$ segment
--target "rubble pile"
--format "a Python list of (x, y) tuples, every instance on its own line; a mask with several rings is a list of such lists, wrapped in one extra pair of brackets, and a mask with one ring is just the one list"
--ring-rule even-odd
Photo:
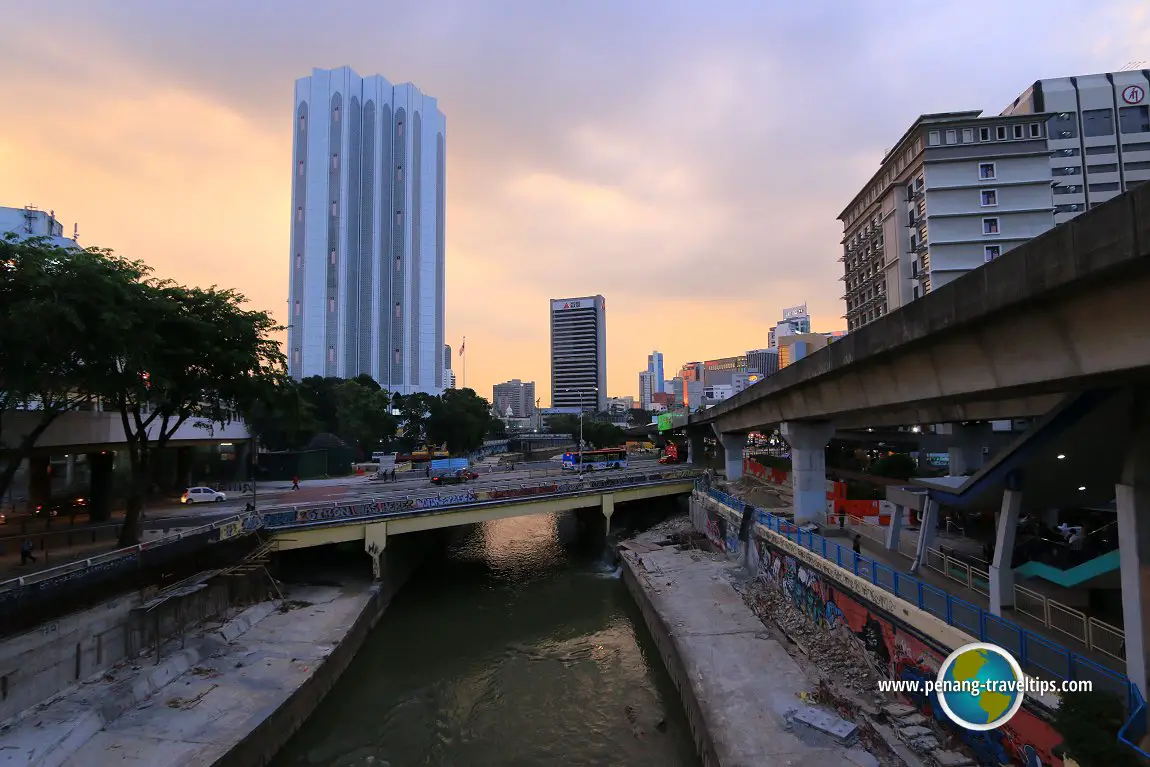
[(859, 639), (844, 625), (830, 629), (817, 625), (796, 609), (791, 597), (772, 586), (756, 579), (735, 584), (743, 598), (765, 625), (777, 628), (793, 643), (808, 675), (816, 684), (815, 700), (834, 709), (842, 716), (859, 724), (859, 736), (872, 752), (879, 753), (884, 749), (898, 753), (903, 762), (910, 763), (917, 757), (940, 767), (966, 767), (975, 763), (966, 755), (944, 748), (953, 737), (913, 707), (900, 702), (897, 696), (879, 694), (877, 682), (886, 675), (886, 669), (880, 669)]
[(819, 676), (832, 679), (836, 685), (855, 693), (874, 694), (881, 674), (859, 640), (852, 635), (845, 625), (827, 631), (817, 626), (796, 610), (790, 596), (757, 580), (744, 583), (740, 589), (743, 598), (759, 618), (767, 625), (777, 627), (818, 670)]
[(791, 488), (764, 482), (750, 475), (745, 475), (735, 482), (726, 484), (726, 492), (758, 508), (767, 509), (791, 509), (793, 502), (793, 495)]

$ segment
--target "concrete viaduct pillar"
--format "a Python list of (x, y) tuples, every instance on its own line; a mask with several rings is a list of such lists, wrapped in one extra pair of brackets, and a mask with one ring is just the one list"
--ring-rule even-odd
[(938, 502), (929, 496), (923, 500), (923, 506), (920, 518), (920, 526), (915, 557), (908, 571), (915, 574), (926, 560), (928, 548), (932, 545), (938, 522)]
[(723, 455), (725, 477), (728, 482), (735, 482), (743, 476), (743, 453), (747, 440), (746, 434), (721, 432), (716, 424), (712, 422), (712, 427)]
[(687, 431), (688, 441), (688, 463), (693, 466), (703, 467), (705, 463), (705, 435), (703, 431), (696, 429)]
[(780, 433), (791, 448), (792, 478), (794, 501), (794, 520), (797, 525), (826, 521), (826, 500), (827, 494), (825, 456), (825, 449), (834, 433), (834, 425), (828, 422), (805, 422), (793, 421), (780, 424)]
[(991, 614), (1001, 616), (1004, 607), (1012, 607), (1014, 603), (1014, 579), (1012, 565), (1016, 534), (1022, 506), (1021, 479), (1017, 474), (1012, 472), (1007, 478), (1007, 488), (1004, 492), (1001, 509), (998, 515), (997, 524), (995, 549), (989, 571), (989, 597)]
[(606, 521), (606, 533), (609, 535), (611, 531), (611, 521), (615, 507), (613, 493), (604, 493), (601, 497), (601, 509)]
[(1142, 395), (1136, 399), (1133, 416), (1134, 434), (1126, 455), (1120, 483), (1116, 485), (1117, 526), (1119, 539), (1121, 588), (1127, 676), (1138, 688), (1144, 700), (1150, 697), (1147, 679), (1147, 652), (1150, 648), (1150, 396)]

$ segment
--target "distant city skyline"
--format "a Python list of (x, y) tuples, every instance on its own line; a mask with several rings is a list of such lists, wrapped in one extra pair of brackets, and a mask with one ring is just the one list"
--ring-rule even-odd
[[(0, 125), (1, 206), (52, 209), (81, 226), (81, 242), (149, 263), (159, 276), (192, 285), (233, 287), (288, 326), (292, 135), (286, 131), (294, 80), (314, 67), (341, 66), (411, 82), (437, 98), (451, 129), (447, 150), (445, 341), (467, 337), (468, 385), (485, 396), (509, 377), (533, 380), (545, 401), (551, 391), (548, 329), (542, 306), (551, 296), (604, 294), (611, 304), (606, 393), (631, 396), (646, 357), (655, 347), (665, 355), (665, 379), (685, 363), (762, 349), (781, 309), (805, 298), (815, 331), (844, 329), (842, 224), (835, 219), (874, 174), (884, 154), (920, 114), (973, 108), (997, 114), (1036, 80), (1112, 71), (1150, 50), (1150, 16), (1136, 0), (941, 4), (906, 7), (893, 22), (862, 1), (836, 4), (676, 6), (654, 16), (637, 1), (590, 7), (493, 1), (481, 7), (440, 0), (401, 7), (354, 4), (320, 16), (299, 0), (209, 8), (108, 0), (41, 5), (13, 0), (7, 5), (37, 23), (0, 28), (0, 60), (14, 76), (0, 80), (0, 99), (21, 109)], [(682, 120), (683, 89), (696, 93), (698, 118)], [(896, 49), (880, 43), (907, 29)]]

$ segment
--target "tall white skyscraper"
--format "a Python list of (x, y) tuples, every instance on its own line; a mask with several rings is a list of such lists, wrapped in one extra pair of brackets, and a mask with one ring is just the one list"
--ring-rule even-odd
[(446, 129), (435, 98), (423, 95), (412, 83), (394, 86), (381, 76), (361, 77), (347, 66), (331, 70), (314, 69), (311, 76), (296, 80), (293, 125), (292, 209), (288, 355), (290, 374), (297, 379), (315, 375), (349, 378), (367, 372), (386, 389), (403, 394), (442, 391), (447, 383), (444, 367)]
[(550, 302), (551, 350), (551, 404), (553, 408), (579, 408), (601, 412), (606, 410), (606, 360), (605, 299), (601, 294), (596, 296), (570, 299), (555, 299)]

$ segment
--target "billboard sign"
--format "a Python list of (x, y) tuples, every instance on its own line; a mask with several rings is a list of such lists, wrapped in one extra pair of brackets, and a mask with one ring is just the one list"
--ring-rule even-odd
[(595, 303), (593, 298), (581, 298), (579, 299), (570, 299), (552, 300), (551, 305), (552, 311), (561, 311), (575, 309), (587, 309), (594, 308)]
[(801, 305), (788, 308), (783, 311), (783, 319), (786, 320), (807, 316), (807, 308), (806, 304)]
[(658, 430), (661, 432), (669, 430), (673, 428), (673, 416), (669, 413), (663, 413), (658, 416), (657, 425), (658, 423)]

